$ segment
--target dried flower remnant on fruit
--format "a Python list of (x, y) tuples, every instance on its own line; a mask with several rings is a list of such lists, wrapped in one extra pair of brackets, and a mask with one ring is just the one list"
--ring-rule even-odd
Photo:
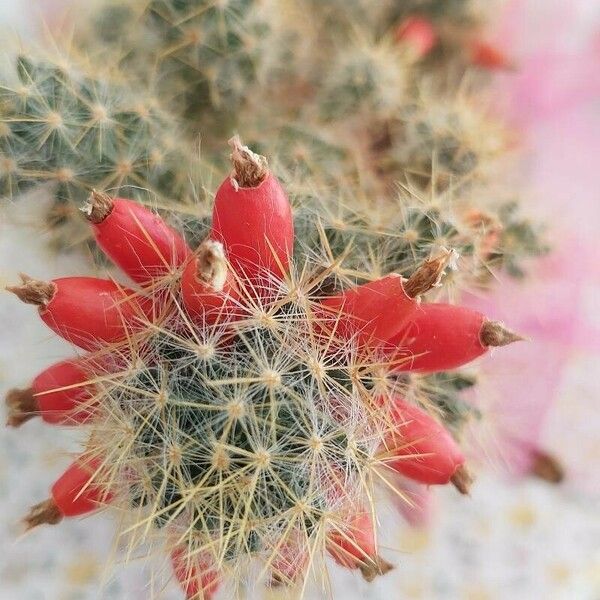
[(251, 151), (247, 146), (243, 145), (239, 136), (235, 136), (228, 141), (232, 149), (231, 158), (233, 165), (233, 170), (231, 176), (232, 183), (235, 188), (251, 188), (256, 187), (262, 183), (268, 173), (268, 164), (266, 158)]
[(530, 469), (531, 474), (544, 481), (555, 484), (561, 483), (565, 477), (565, 471), (563, 466), (557, 458), (546, 452), (541, 450), (537, 450), (533, 452), (532, 459), (532, 463)]
[(480, 340), (483, 346), (490, 347), (498, 347), (505, 346), (518, 341), (524, 341), (526, 338), (508, 329), (499, 321), (486, 320), (482, 326), (480, 334)]
[(378, 576), (382, 576), (394, 569), (394, 565), (379, 556), (365, 560), (359, 567), (362, 577), (368, 582), (374, 581)]
[(93, 190), (87, 204), (82, 209), (88, 220), (92, 223), (97, 224), (103, 222), (113, 209), (114, 206), (113, 199), (106, 193)]
[(23, 520), (27, 531), (45, 524), (51, 525), (55, 525), (61, 522), (63, 518), (63, 515), (53, 499), (48, 499), (32, 507), (27, 515)]
[(22, 302), (35, 305), (41, 307), (45, 307), (53, 299), (56, 289), (55, 283), (37, 280), (25, 274), (19, 274), (23, 284), (16, 286), (7, 286), (7, 290), (15, 294)]
[(32, 388), (27, 388), (23, 389), (13, 389), (8, 392), (6, 398), (6, 404), (8, 412), (7, 425), (11, 427), (19, 427), (24, 423), (34, 417), (39, 409), (37, 401)]
[(457, 469), (453, 476), (451, 478), (451, 482), (461, 494), (468, 495), (472, 484), (474, 480), (468, 469), (464, 465), (460, 465)]
[(456, 262), (458, 255), (454, 249), (448, 250), (443, 247), (438, 255), (425, 261), (410, 277), (404, 284), (404, 290), (409, 297), (415, 298), (425, 293), (435, 287), (439, 287), (446, 268), (456, 269)]
[(226, 259), (222, 243), (210, 240), (207, 240), (201, 244), (198, 250), (198, 265), (197, 274), (199, 279), (213, 290), (219, 292), (223, 290), (226, 282), (228, 272)]

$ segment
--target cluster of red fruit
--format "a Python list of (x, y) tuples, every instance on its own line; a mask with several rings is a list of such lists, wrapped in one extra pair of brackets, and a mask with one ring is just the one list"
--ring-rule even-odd
[[(132, 336), (142, 335), (148, 324), (162, 321), (166, 281), (197, 328), (219, 326), (245, 318), (257, 304), (268, 308), (273, 290), (289, 283), (294, 237), (292, 211), (285, 192), (264, 161), (234, 139), (232, 159), (235, 168), (216, 193), (210, 237), (194, 252), (180, 235), (157, 215), (135, 202), (94, 192), (86, 211), (97, 242), (108, 257), (140, 287), (136, 290), (123, 287), (113, 280), (84, 277), (61, 278), (46, 283), (23, 275), (23, 284), (10, 288), (21, 300), (36, 305), (44, 322), (58, 335), (92, 354), (57, 363), (36, 377), (29, 389), (9, 392), (9, 424), (16, 426), (38, 414), (49, 423), (93, 422), (96, 392), (93, 380), (98, 351), (126, 345)], [(512, 342), (518, 337), (477, 312), (447, 304), (419, 303), (419, 296), (437, 283), (452, 253), (445, 251), (425, 263), (407, 280), (394, 274), (310, 302), (318, 330), (328, 337), (334, 330), (341, 347), (352, 345), (358, 353), (387, 363), (391, 372), (432, 372), (455, 368), (477, 358), (490, 347)], [(383, 441), (378, 457), (383, 464), (409, 478), (425, 484), (445, 484), (452, 481), (461, 492), (467, 493), (470, 480), (464, 457), (454, 439), (434, 417), (400, 397), (372, 399), (394, 426)], [(51, 499), (35, 506), (25, 520), (30, 527), (43, 523), (56, 523), (64, 517), (84, 514), (111, 500), (113, 493), (96, 482), (104, 466), (101, 457), (83, 455), (53, 485)], [(349, 516), (345, 531), (330, 531), (326, 548), (335, 561), (349, 568), (360, 568), (367, 580), (388, 570), (388, 565), (377, 556), (370, 512), (359, 510)], [(190, 598), (210, 598), (219, 585), (219, 574), (208, 558), (177, 548), (172, 553), (174, 572)], [(277, 568), (292, 580), (305, 566), (303, 560), (289, 560), (282, 549)]]

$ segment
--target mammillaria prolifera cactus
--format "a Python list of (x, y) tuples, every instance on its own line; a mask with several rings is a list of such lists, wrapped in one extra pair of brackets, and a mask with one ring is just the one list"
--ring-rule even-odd
[(87, 353), (47, 368), (27, 389), (8, 393), (9, 424), (16, 426), (37, 415), (52, 423), (84, 424), (90, 430), (83, 452), (53, 486), (50, 498), (33, 507), (25, 520), (29, 528), (111, 505), (132, 517), (131, 531), (140, 543), (158, 534), (172, 560), (174, 574), (189, 600), (211, 599), (226, 581), (239, 581), (252, 563), (259, 566), (254, 576), (272, 586), (304, 582), (315, 559), (328, 555), (341, 566), (359, 570), (368, 581), (392, 568), (377, 551), (373, 487), (394, 485), (393, 472), (427, 485), (452, 483), (464, 494), (472, 481), (459, 445), (438, 419), (407, 396), (407, 372), (431, 373), (461, 366), (494, 347), (520, 338), (477, 312), (447, 304), (423, 304), (419, 298), (439, 282), (454, 253), (443, 248), (406, 279), (394, 273), (375, 278), (366, 273), (355, 276), (363, 281), (350, 287), (334, 277), (336, 264), (320, 261), (327, 248), (294, 248), (292, 211), (285, 192), (262, 158), (233, 138), (233, 171), (217, 191), (209, 237), (193, 251), (181, 235), (148, 209), (131, 201), (94, 191), (84, 211), (100, 248), (139, 288), (127, 288), (110, 279), (73, 277), (44, 282), (25, 276), (21, 285), (8, 288), (22, 300), (37, 306), (42, 319), (54, 331)]

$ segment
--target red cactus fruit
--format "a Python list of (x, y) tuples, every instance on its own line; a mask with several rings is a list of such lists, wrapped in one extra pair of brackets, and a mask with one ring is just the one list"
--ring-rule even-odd
[(350, 569), (359, 569), (365, 580), (371, 581), (379, 575), (383, 575), (391, 570), (393, 566), (378, 556), (372, 520), (370, 516), (363, 508), (350, 514), (343, 528), (333, 530), (328, 533), (327, 540), (327, 551), (337, 564)]
[(72, 517), (82, 515), (96, 510), (112, 500), (112, 494), (95, 481), (101, 465), (100, 459), (90, 459), (80, 458), (67, 469), (51, 487), (51, 498), (34, 506), (24, 520), (27, 529), (31, 529), (42, 524), (55, 524), (59, 522), (65, 517)]
[(35, 416), (41, 416), (44, 421), (53, 424), (75, 424), (87, 422), (93, 415), (93, 407), (89, 403), (93, 395), (93, 385), (89, 383), (89, 358), (75, 358), (55, 363), (40, 373), (33, 381), (29, 388), (20, 390), (16, 389), (10, 391), (7, 396), (6, 402), (9, 409), (8, 425), (17, 427)]
[(183, 264), (191, 252), (183, 238), (165, 223), (160, 217), (137, 202), (121, 198), (112, 198), (106, 194), (94, 190), (85, 209), (86, 215), (92, 226), (96, 241), (108, 257), (133, 280), (141, 284), (147, 284), (158, 278), (167, 275)]
[[(343, 340), (353, 339), (357, 340), (359, 347), (375, 348), (405, 329), (405, 325), (418, 306), (415, 298), (437, 285), (446, 267), (453, 257), (453, 252), (443, 250), (438, 256), (424, 262), (406, 282), (398, 274), (392, 274), (380, 279), (347, 290), (341, 294), (325, 298), (321, 304), (328, 310), (323, 316), (323, 322), (333, 321), (335, 328), (334, 334)], [(327, 313), (335, 318), (328, 318)]]
[(273, 553), (273, 559), (271, 562), (271, 575), (269, 581), (269, 587), (289, 586), (293, 585), (304, 578), (309, 561), (309, 555), (299, 533), (291, 540), (287, 540), (277, 545)]
[(507, 56), (500, 48), (487, 41), (480, 39), (475, 39), (469, 45), (469, 54), (470, 62), (474, 65), (490, 71), (515, 70), (515, 62)]
[(387, 466), (397, 472), (411, 479), (422, 483), (442, 485), (452, 482), (462, 494), (467, 494), (472, 480), (464, 465), (465, 459), (457, 443), (446, 429), (436, 420), (424, 411), (397, 396), (392, 399), (389, 409), (390, 431), (385, 437), (380, 454)]
[(438, 35), (433, 24), (427, 18), (415, 15), (407, 18), (400, 23), (396, 28), (394, 33), (394, 37), (397, 42), (407, 47), (416, 59), (421, 59), (431, 52), (437, 43), (438, 39)]
[(25, 275), (21, 275), (23, 285), (6, 288), (18, 296), (24, 302), (38, 306), (41, 318), (53, 331), (68, 341), (86, 350), (94, 350), (103, 344), (123, 341), (134, 331), (139, 328), (153, 316), (153, 303), (148, 299), (142, 298), (132, 290), (122, 287), (113, 281), (89, 277), (73, 277), (61, 278), (48, 282), (33, 279)]
[(219, 242), (208, 240), (201, 244), (195, 254), (189, 261), (183, 273), (181, 281), (181, 291), (185, 307), (189, 314), (196, 320), (202, 323), (213, 323), (217, 320), (222, 321), (233, 315), (238, 295), (236, 291), (233, 276), (229, 270), (224, 252), (223, 245)]
[(472, 361), (483, 354), (491, 347), (506, 345), (524, 339), (508, 330), (500, 322), (487, 320), (483, 314), (467, 308), (452, 305), (431, 303), (419, 306), (405, 322), (403, 328), (388, 339), (384, 350), (395, 370), (428, 373), (454, 369)]
[(254, 283), (261, 283), (270, 272), (279, 279), (287, 272), (293, 247), (294, 233), (290, 203), (285, 192), (276, 178), (269, 170), (265, 158), (257, 155), (241, 144), (240, 139), (236, 137), (229, 141), (233, 149), (232, 156), (234, 171), (221, 185), (216, 194), (214, 207), (211, 238), (222, 243), (226, 249), (227, 257), (233, 269)]

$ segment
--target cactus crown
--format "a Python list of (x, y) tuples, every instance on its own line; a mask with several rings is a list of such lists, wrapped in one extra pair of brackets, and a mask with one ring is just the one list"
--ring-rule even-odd
[(108, 481), (119, 481), (127, 491), (125, 502), (141, 507), (147, 517), (139, 519), (138, 528), (145, 530), (149, 518), (157, 528), (165, 528), (185, 547), (201, 547), (210, 554), (217, 565), (240, 566), (247, 557), (260, 556), (264, 565), (272, 565), (281, 545), (293, 544), (299, 556), (322, 553), (326, 530), (342, 526), (344, 511), (368, 498), (375, 461), (374, 454), (388, 425), (370, 406), (376, 375), (375, 365), (359, 361), (351, 345), (333, 352), (334, 342), (316, 331), (311, 309), (314, 301), (314, 282), (307, 281), (280, 288), (268, 307), (254, 300), (247, 314), (236, 325), (233, 340), (231, 329), (218, 324), (211, 328), (197, 328), (178, 310), (144, 341), (144, 349), (127, 369), (108, 378), (96, 400), (103, 413), (91, 432), (88, 452), (103, 457), (111, 467)]

